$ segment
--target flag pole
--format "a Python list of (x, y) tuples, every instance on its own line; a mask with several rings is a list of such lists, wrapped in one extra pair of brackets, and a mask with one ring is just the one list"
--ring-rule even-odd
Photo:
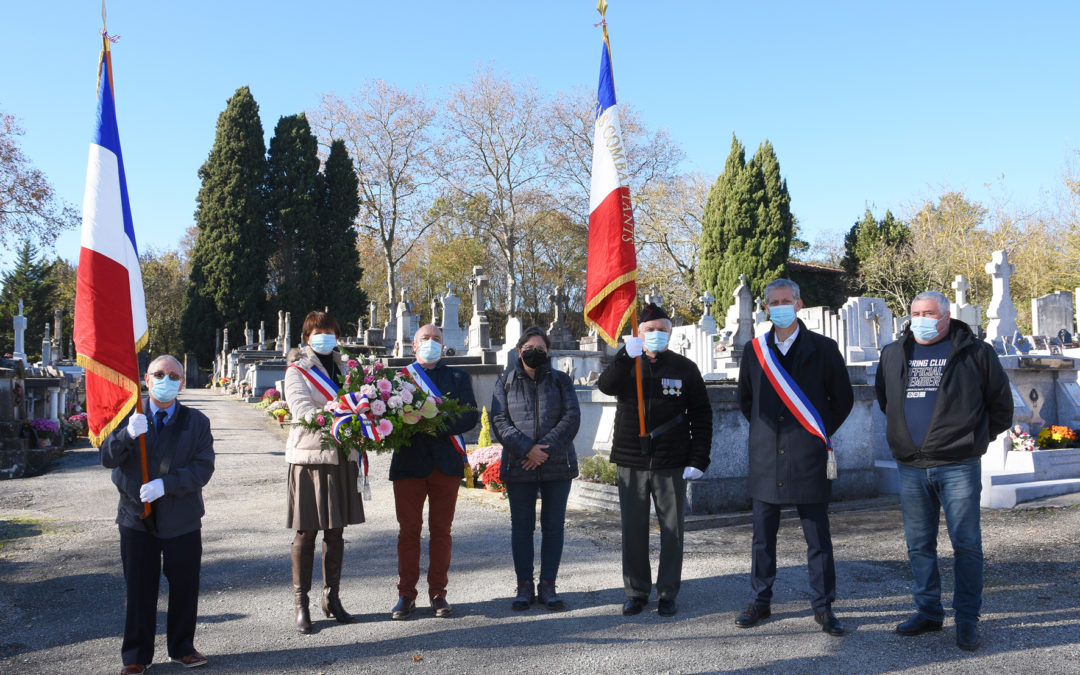
[[(644, 409), (642, 362), (643, 354), (635, 358), (635, 373), (639, 428), (639, 442), (643, 448), (646, 447), (646, 440), (647, 436)], [(607, 46), (610, 66), (613, 74), (613, 60), (611, 53), (610, 41), (607, 29), (606, 18), (607, 0), (597, 0), (597, 10), (601, 16), (601, 23), (603, 40)], [(638, 337), (638, 325), (636, 303), (636, 283), (635, 286), (635, 297), (631, 312), (631, 332), (634, 337)]]
[[(104, 65), (103, 70), (99, 65), (99, 76), (104, 69), (104, 74), (108, 79), (110, 91), (114, 97), (113, 81), (111, 69), (111, 58), (110, 41), (107, 31), (105, 0), (102, 0), (102, 17), (103, 27), (101, 32), (102, 40), (102, 50), (101, 59)], [(148, 458), (146, 444), (145, 433), (138, 436), (142, 484), (149, 483)], [(135, 414), (143, 414), (141, 391), (137, 391), (135, 398)], [(149, 502), (144, 501), (142, 519), (148, 518), (151, 514), (151, 506)], [(135, 359), (138, 363), (138, 353), (136, 349)], [(101, 83), (99, 81), (98, 85), (100, 90)]]

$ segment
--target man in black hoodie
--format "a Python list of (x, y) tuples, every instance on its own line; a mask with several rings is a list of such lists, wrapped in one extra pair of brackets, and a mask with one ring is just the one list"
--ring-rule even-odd
[(1013, 407), (1010, 383), (992, 346), (976, 338), (964, 322), (950, 319), (948, 298), (936, 291), (918, 294), (911, 305), (911, 324), (901, 340), (884, 348), (875, 381), (878, 402), (887, 419), (886, 437), (899, 469), (902, 513), (909, 559), (913, 574), (913, 595), (917, 613), (896, 627), (897, 634), (911, 636), (941, 629), (944, 617), (936, 549), (940, 509), (944, 509), (948, 531), (954, 551), (955, 587), (953, 600), (957, 646), (970, 652), (980, 646), (977, 624), (982, 601), (983, 561), (980, 523), (981, 459), (991, 440), (1011, 426)]
[[(637, 337), (624, 337), (624, 346), (597, 380), (600, 392), (618, 397), (610, 461), (617, 465), (622, 533), (622, 563), (625, 594), (624, 615), (640, 614), (648, 602), (652, 587), (649, 553), (650, 502), (654, 501), (660, 528), (660, 554), (657, 577), (658, 614), (671, 617), (677, 612), (675, 600), (681, 584), (684, 516), (687, 481), (700, 478), (709, 465), (712, 439), (712, 409), (702, 376), (693, 361), (666, 349), (672, 328), (668, 314), (651, 302), (641, 313)], [(640, 360), (642, 371), (642, 385), (647, 437), (641, 440), (635, 374)]]

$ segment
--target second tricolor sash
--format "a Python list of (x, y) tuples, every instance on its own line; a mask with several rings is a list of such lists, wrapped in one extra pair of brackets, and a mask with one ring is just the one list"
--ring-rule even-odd
[(768, 332), (752, 340), (753, 350), (762, 369), (780, 399), (804, 429), (824, 442), (828, 453), (827, 466), (827, 479), (834, 480), (837, 475), (836, 465), (830, 438), (826, 432), (821, 416), (796, 382), (782, 366), (768, 347), (767, 342)]
[[(414, 362), (406, 367), (406, 369), (415, 384), (425, 391), (429, 396), (433, 396), (441, 399), (443, 396), (424, 369), (418, 362)], [(459, 435), (450, 435), (451, 442), (462, 457), (466, 457), (466, 445), (463, 436)]]

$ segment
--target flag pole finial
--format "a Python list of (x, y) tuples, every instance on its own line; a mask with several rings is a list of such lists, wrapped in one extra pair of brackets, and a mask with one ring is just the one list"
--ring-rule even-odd
[(607, 7), (607, 0), (598, 0), (597, 5), (597, 11), (601, 14), (602, 20), (605, 16)]

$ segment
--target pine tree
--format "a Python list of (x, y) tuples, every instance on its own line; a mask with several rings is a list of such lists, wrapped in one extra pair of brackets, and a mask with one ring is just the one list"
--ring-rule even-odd
[(360, 266), (355, 221), (359, 211), (358, 179), (343, 141), (333, 140), (323, 171), (324, 188), (320, 205), (319, 223), (322, 229), (320, 239), (327, 254), (320, 259), (315, 270), (314, 289), (314, 303), (316, 307), (327, 306), (338, 319), (343, 328), (366, 313), (367, 299), (359, 284), (363, 270)]
[(256, 321), (264, 315), (266, 304), (267, 265), (266, 209), (262, 186), (266, 173), (265, 143), (257, 104), (247, 86), (238, 89), (218, 118), (216, 136), (207, 160), (198, 171), (202, 184), (198, 194), (195, 215), (197, 234), (191, 261), (190, 282), (185, 293), (185, 305), (181, 321), (181, 335), (187, 350), (196, 353), (201, 363), (209, 363), (215, 340), (215, 330), (225, 327), (238, 336), (245, 320)]
[(851, 295), (863, 295), (866, 290), (861, 273), (862, 264), (885, 246), (901, 245), (907, 241), (910, 235), (909, 227), (904, 222), (897, 220), (889, 210), (879, 222), (875, 218), (868, 207), (862, 220), (855, 223), (845, 236), (845, 255), (841, 262), (841, 266), (847, 273)]
[[(20, 299), (24, 302), (23, 313), (28, 323), (24, 336), (24, 350), (31, 362), (41, 359), (41, 347), (46, 323), (52, 324), (57, 291), (52, 263), (47, 262), (44, 258), (38, 259), (38, 249), (27, 239), (18, 251), (14, 268), (3, 276), (0, 292), (0, 316), (9, 317), (17, 316)], [(0, 341), (0, 349), (4, 353), (14, 353), (14, 331), (3, 331)]]
[(292, 313), (292, 335), (299, 335), (299, 328), (307, 313), (328, 305), (325, 300), (320, 303), (316, 295), (317, 267), (325, 262), (327, 257), (339, 255), (337, 243), (325, 239), (319, 223), (320, 205), (323, 201), (324, 183), (320, 173), (316, 138), (313, 136), (305, 114), (280, 117), (269, 146), (267, 165), (266, 193), (269, 207), (268, 218), (270, 237), (274, 250), (271, 260), (271, 282), (275, 307)]

